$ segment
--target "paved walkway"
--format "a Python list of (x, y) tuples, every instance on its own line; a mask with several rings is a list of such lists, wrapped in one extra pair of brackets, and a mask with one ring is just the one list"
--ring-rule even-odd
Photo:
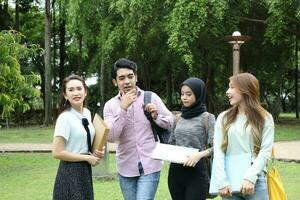
[[(279, 160), (300, 162), (300, 141), (290, 141), (286, 142), (277, 142), (274, 144), (275, 152), (275, 158)], [(51, 144), (26, 144), (17, 143), (13, 144), (0, 144), (0, 153), (15, 152), (50, 152), (51, 150)], [(109, 152), (115, 152), (116, 146), (116, 145), (112, 143), (108, 143), (108, 148)]]

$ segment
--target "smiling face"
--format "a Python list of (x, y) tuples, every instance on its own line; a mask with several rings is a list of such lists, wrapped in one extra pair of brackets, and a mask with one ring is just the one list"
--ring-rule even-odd
[(137, 76), (134, 72), (133, 70), (126, 68), (121, 68), (117, 70), (116, 79), (113, 79), (113, 84), (116, 86), (118, 86), (119, 90), (123, 91), (125, 94), (129, 91), (134, 88), (136, 88)]
[(192, 106), (196, 101), (196, 98), (191, 88), (186, 85), (183, 85), (181, 88), (181, 100), (183, 104), (184, 107), (188, 107)]
[(66, 88), (64, 94), (65, 99), (67, 99), (70, 103), (72, 107), (76, 110), (80, 112), (82, 111), (84, 101), (87, 94), (87, 92), (84, 87), (83, 83), (79, 80), (73, 79), (66, 83)]
[(239, 106), (243, 101), (243, 97), (240, 91), (235, 85), (232, 81), (230, 81), (228, 91), (227, 89), (226, 94), (229, 100), (230, 104), (230, 105), (235, 106), (235, 105)]

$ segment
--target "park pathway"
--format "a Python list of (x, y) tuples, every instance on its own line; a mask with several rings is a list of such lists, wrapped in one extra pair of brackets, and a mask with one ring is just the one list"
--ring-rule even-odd
[[(289, 141), (285, 142), (275, 142), (274, 144), (275, 154), (275, 158), (279, 160), (300, 162), (300, 141)], [(47, 144), (21, 143), (10, 143), (6, 144), (0, 144), (0, 152), (4, 153), (21, 152), (50, 152), (51, 150), (51, 143)], [(112, 143), (108, 143), (108, 148), (109, 152), (115, 152), (116, 146), (116, 145)]]

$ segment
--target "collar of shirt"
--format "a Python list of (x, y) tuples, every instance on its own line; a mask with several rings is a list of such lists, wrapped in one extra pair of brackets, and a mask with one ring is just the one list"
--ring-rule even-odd
[(71, 106), (70, 112), (74, 114), (77, 118), (81, 120), (82, 118), (86, 118), (84, 115), (84, 107), (83, 109), (83, 113), (82, 114), (77, 111), (73, 108)]

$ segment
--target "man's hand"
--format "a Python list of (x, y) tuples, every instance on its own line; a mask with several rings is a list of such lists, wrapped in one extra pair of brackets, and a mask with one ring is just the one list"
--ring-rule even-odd
[(135, 88), (131, 90), (125, 94), (124, 91), (121, 91), (121, 102), (120, 107), (125, 110), (127, 110), (130, 105), (137, 99), (137, 92), (136, 88)]
[(147, 103), (149, 104), (146, 104), (144, 108), (147, 112), (151, 113), (151, 117), (154, 119), (156, 119), (158, 115), (157, 109), (156, 105), (152, 103)]
[(242, 182), (242, 186), (240, 192), (244, 195), (250, 195), (254, 194), (254, 184), (248, 180), (244, 179), (243, 184)]

